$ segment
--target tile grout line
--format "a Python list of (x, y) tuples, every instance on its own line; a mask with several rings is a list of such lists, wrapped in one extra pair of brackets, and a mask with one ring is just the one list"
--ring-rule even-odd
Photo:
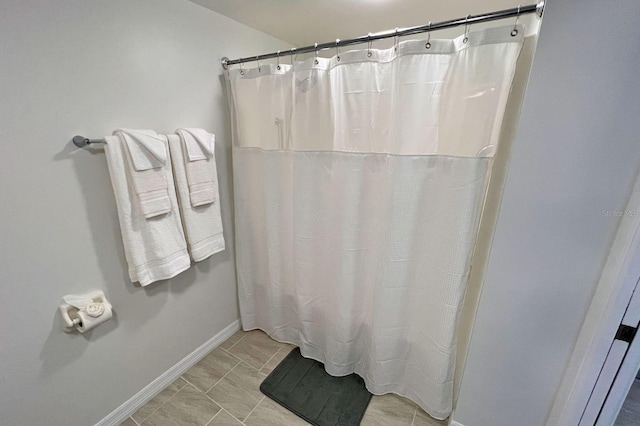
[[(244, 425), (244, 422), (241, 421), (227, 410), (219, 403), (214, 400), (209, 395), (205, 394), (204, 393), (205, 397), (206, 397), (217, 405), (221, 408), (214, 418), (221, 412), (223, 411), (230, 415), (230, 416), (241, 424)], [(211, 422), (213, 419), (213, 418), (209, 421)]]
[[(207, 394), (211, 390), (240, 364), (245, 364), (250, 368), (260, 373), (262, 373), (251, 365), (241, 360), (232, 368), (220, 379), (206, 392), (203, 394), (210, 400), (218, 405), (225, 411), (244, 426), (246, 424), (242, 421), (241, 421), (227, 410), (225, 410), (223, 405), (219, 402), (215, 401), (212, 397)], [(257, 407), (262, 401), (265, 397), (263, 396), (253, 409), (249, 413), (245, 418), (245, 421), (249, 416)]]
[[(227, 355), (228, 355), (236, 359), (241, 362), (243, 362), (253, 368), (256, 368), (249, 364), (241, 358), (229, 350), (223, 348), (221, 349), (227, 353)], [(232, 347), (236, 345), (234, 343), (234, 345)], [(239, 343), (240, 341), (236, 342)], [(237, 367), (237, 364), (236, 365)]]
[(220, 406), (221, 409), (223, 409), (222, 405), (215, 401), (215, 400), (205, 393), (205, 397), (206, 397), (217, 405)]
[[(208, 390), (205, 392), (205, 396), (218, 405), (233, 418), (238, 421), (241, 425), (246, 426), (244, 421), (241, 421), (227, 410), (225, 410), (223, 405), (215, 400), (210, 396), (208, 394), (212, 389), (237, 367), (241, 364), (243, 364), (249, 368), (259, 373), (265, 374), (261, 370), (264, 366), (259, 369), (240, 358), (229, 350), (233, 348), (233, 347), (246, 337), (246, 335), (228, 349), (220, 348), (224, 351), (229, 355), (238, 360), (237, 364), (235, 365), (222, 377)], [(263, 396), (248, 414), (245, 418), (245, 422), (249, 417), (255, 410), (258, 406), (265, 398), (265, 396)], [(280, 349), (269, 359), (270, 360), (275, 356)]]
[(224, 411), (228, 414), (234, 419), (244, 426), (246, 424), (242, 421), (241, 421), (236, 417), (228, 411), (223, 408), (222, 411)]
[[(234, 369), (244, 361), (242, 360), (228, 350), (218, 346), (226, 353), (236, 359), (237, 363), (209, 388), (208, 390), (204, 391), (189, 381), (182, 374), (177, 380), (181, 379), (187, 384), (192, 386), (196, 391), (200, 392), (222, 409), (214, 415), (207, 425), (218, 415), (218, 413), (224, 409), (221, 405), (206, 394), (212, 389)], [(143, 423), (148, 419), (157, 411), (165, 405), (180, 391), (187, 385), (184, 385), (170, 396), (170, 397), (157, 407), (147, 416), (140, 421)], [(232, 348), (246, 337), (246, 332), (239, 340), (229, 347), (230, 350)], [(128, 417), (138, 426), (142, 425), (135, 418), (134, 420), (133, 414)], [(229, 413), (232, 417), (244, 425), (245, 424)], [(255, 369), (256, 368), (246, 363), (246, 364)], [(161, 391), (162, 393), (166, 388)], [(167, 387), (171, 385), (170, 383)]]
[(263, 364), (259, 370), (260, 371), (262, 372), (262, 369), (283, 349), (284, 349), (284, 346), (282, 346)]
[(204, 392), (195, 385), (185, 378), (181, 376), (182, 379), (190, 385), (194, 387), (197, 390), (201, 392)]
[(209, 392), (219, 383), (239, 365), (243, 361), (238, 361), (236, 364), (211, 386), (208, 390), (204, 391), (202, 392), (206, 394)]
[(155, 409), (144, 421), (148, 420), (153, 414), (165, 405), (174, 397), (178, 394), (177, 393), (184, 389), (186, 386), (191, 385), (196, 391), (201, 392), (197, 387), (188, 381), (186, 380), (181, 376), (179, 377), (183, 380), (188, 384), (185, 385), (177, 391), (162, 404)]
[[(161, 404), (155, 409), (139, 423), (133, 418), (134, 413), (130, 416), (134, 421), (139, 426), (147, 420), (159, 409), (163, 406), (181, 390), (185, 387), (183, 386), (175, 392)], [(181, 376), (173, 382), (168, 385), (157, 394), (154, 398), (158, 396), (161, 392), (165, 390), (172, 384), (176, 381), (181, 379), (190, 384), (190, 383)]]
[(223, 349), (226, 353), (226, 354), (239, 361), (243, 361), (242, 359), (233, 353), (229, 351), (227, 351)]
[(266, 373), (261, 372), (260, 369), (259, 369), (247, 362), (238, 358), (240, 362), (235, 366), (234, 367), (234, 368), (238, 366), (237, 365), (242, 364), (243, 364), (248, 367), (252, 369), (261, 373), (265, 374)]
[(263, 368), (263, 366), (259, 369), (230, 351), (231, 350), (227, 350), (223, 349), (224, 350), (231, 356), (235, 358), (241, 362), (239, 363), (243, 363), (248, 366), (258, 371), (260, 371), (261, 368)]
[(415, 421), (417, 414), (417, 406), (414, 410), (413, 418), (412, 419), (411, 426), (414, 426), (415, 425)]
[[(231, 349), (241, 341), (247, 336), (248, 332), (244, 332), (243, 336), (237, 341), (227, 349), (223, 348), (222, 349), (226, 351), (229, 351)], [(244, 330), (239, 330), (242, 331)]]
[[(220, 407), (220, 409), (204, 426), (208, 425), (223, 411), (231, 416), (234, 420), (238, 421), (241, 425), (246, 426), (245, 422), (241, 421), (227, 410), (219, 403), (207, 394), (209, 392), (241, 364), (243, 364), (252, 370), (265, 375), (262, 369), (284, 349), (284, 345), (279, 348), (267, 361), (258, 368), (234, 354), (231, 349), (244, 340), (248, 333), (245, 333), (242, 337), (227, 349), (223, 348), (219, 346), (222, 351), (236, 360), (236, 364), (231, 368), (207, 390), (202, 390), (197, 386), (182, 375), (178, 378), (186, 382), (183, 386), (175, 392), (140, 422), (144, 422), (153, 416), (156, 412), (173, 399), (177, 393), (184, 389), (185, 386), (189, 385), (198, 392), (204, 394), (205, 397)], [(263, 396), (247, 415), (244, 420), (246, 421), (264, 400), (267, 397)], [(134, 424), (140, 426), (141, 424), (131, 415), (130, 417)]]
[(250, 332), (246, 332), (241, 339), (240, 339), (227, 349), (221, 347), (221, 349), (237, 359), (241, 360), (243, 362), (247, 365), (261, 372), (262, 368), (264, 368), (281, 350), (285, 348), (286, 343), (280, 342), (271, 338), (268, 334), (269, 339), (279, 344), (280, 346), (276, 352), (263, 364), (258, 368), (250, 364), (246, 361), (242, 359), (232, 352), (231, 349), (241, 342), (248, 334)]
[[(250, 416), (257, 408), (262, 402), (266, 397), (267, 396), (263, 396), (253, 409), (248, 413), (244, 420), (246, 421)], [(244, 425), (244, 422), (243, 423)]]
[(219, 414), (219, 413), (223, 411), (222, 407), (220, 405), (220, 411), (219, 409), (217, 413), (203, 426), (208, 426)]

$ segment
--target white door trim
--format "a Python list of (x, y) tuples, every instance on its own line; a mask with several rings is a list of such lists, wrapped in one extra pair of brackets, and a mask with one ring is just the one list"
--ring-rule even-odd
[[(633, 339), (612, 385), (605, 402), (598, 417), (597, 426), (604, 426), (613, 425), (623, 405), (628, 393), (632, 386), (639, 368), (640, 368), (640, 336)], [(640, 287), (637, 285), (632, 298), (632, 302), (627, 311), (623, 320), (623, 324), (637, 328), (639, 319), (637, 309), (640, 304)]]
[(587, 406), (580, 420), (579, 426), (594, 426), (607, 397), (609, 392), (627, 352), (629, 343), (618, 340), (614, 340), (604, 365), (589, 399)]
[(616, 211), (602, 212), (603, 216), (621, 216), (620, 224), (584, 322), (547, 421), (547, 426), (574, 426), (578, 425), (606, 359), (614, 336), (622, 320), (640, 274), (640, 176), (638, 176), (625, 211), (621, 212)]

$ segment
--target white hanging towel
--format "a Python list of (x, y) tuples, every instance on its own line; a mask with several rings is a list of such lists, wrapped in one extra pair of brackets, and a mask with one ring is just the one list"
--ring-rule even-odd
[(181, 128), (176, 130), (185, 148), (186, 153), (185, 158), (189, 161), (184, 161), (190, 201), (191, 205), (195, 207), (213, 203), (215, 199), (217, 191), (215, 185), (215, 168), (210, 166), (209, 159), (213, 162), (215, 167), (214, 152), (214, 146), (215, 136), (202, 129), (186, 128)]
[(167, 213), (171, 210), (165, 166), (167, 161), (166, 138), (159, 136), (154, 130), (143, 130), (119, 129), (114, 133), (123, 139), (131, 158), (133, 166), (131, 176), (132, 185), (140, 203), (141, 210), (146, 219)]
[(156, 143), (153, 148), (155, 155), (146, 158), (150, 163), (162, 156), (166, 163), (161, 167), (150, 169), (156, 172), (155, 178), (166, 183), (166, 196), (168, 203), (165, 213), (149, 217), (145, 212), (141, 201), (135, 188), (140, 186), (140, 181), (136, 180), (141, 172), (136, 169), (135, 150), (129, 148), (123, 132), (117, 132), (117, 136), (107, 136), (105, 150), (109, 171), (115, 196), (122, 237), (131, 280), (145, 286), (155, 281), (171, 278), (190, 267), (190, 260), (182, 227), (172, 175), (171, 163), (168, 159), (167, 137), (156, 135), (156, 139), (162, 141), (163, 149)]
[[(205, 158), (193, 161), (190, 160), (188, 147), (184, 139), (177, 135), (168, 135), (169, 145), (178, 197), (190, 254), (194, 261), (199, 261), (225, 249), (225, 246), (219, 201), (216, 166), (213, 145)], [(193, 198), (188, 179), (190, 167), (196, 164), (202, 173), (210, 176), (210, 183), (213, 190), (212, 203), (197, 206), (193, 205)], [(213, 143), (213, 134), (211, 139)]]

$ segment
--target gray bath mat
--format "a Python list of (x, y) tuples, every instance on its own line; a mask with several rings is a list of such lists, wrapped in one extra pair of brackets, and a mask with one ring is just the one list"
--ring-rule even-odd
[(265, 395), (305, 420), (315, 426), (355, 426), (359, 425), (371, 399), (372, 395), (366, 388), (362, 379), (355, 374), (342, 377), (334, 377), (325, 372), (323, 363), (302, 357), (299, 348), (295, 348), (288, 355), (261, 384), (260, 389)]

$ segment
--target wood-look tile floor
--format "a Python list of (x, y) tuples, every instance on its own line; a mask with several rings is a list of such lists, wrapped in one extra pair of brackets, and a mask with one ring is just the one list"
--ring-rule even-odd
[(615, 422), (615, 426), (637, 426), (640, 422), (640, 379), (635, 379), (633, 384), (626, 398)]
[[(306, 426), (306, 422), (263, 395), (258, 386), (294, 347), (274, 341), (261, 331), (240, 332), (232, 336), (122, 423), (125, 426)], [(433, 419), (409, 400), (393, 394), (373, 397), (361, 425), (366, 426), (444, 426), (447, 422)]]

